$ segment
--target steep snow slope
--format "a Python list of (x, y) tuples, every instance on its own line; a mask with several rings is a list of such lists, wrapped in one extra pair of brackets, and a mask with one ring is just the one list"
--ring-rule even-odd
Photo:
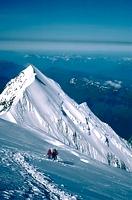
[[(132, 192), (132, 187), (131, 183), (132, 177), (131, 173), (102, 164), (87, 157), (72, 148), (67, 146), (55, 139), (31, 128), (27, 129), (12, 123), (0, 119), (0, 199), (31, 200), (71, 200), (131, 200)], [(58, 162), (49, 160), (45, 157), (48, 147), (57, 148), (59, 152)]]
[(128, 170), (132, 170), (132, 151), (125, 140), (121, 139), (108, 125), (100, 121), (91, 111), (85, 103), (79, 105), (65, 94), (57, 83), (43, 75), (38, 69), (30, 65), (30, 66), (20, 73), (19, 76), (9, 82), (0, 97), (0, 117), (9, 121), (14, 122), (22, 126), (29, 127), (39, 130), (45, 135), (51, 136), (61, 142), (71, 147), (88, 156), (104, 163), (118, 167)]

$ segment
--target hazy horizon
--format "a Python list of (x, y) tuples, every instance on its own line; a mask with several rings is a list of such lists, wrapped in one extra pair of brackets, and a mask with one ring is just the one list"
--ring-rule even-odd
[(110, 42), (104, 41), (100, 42), (94, 41), (63, 41), (54, 40), (50, 41), (42, 40), (26, 40), (22, 39), (24, 40), (1, 40), (0, 43), (0, 50), (3, 51), (30, 51), (28, 52), (36, 51), (41, 52), (45, 51), (54, 52), (54, 51), (59, 52), (66, 52), (85, 53), (89, 53), (89, 52), (93, 53), (97, 52), (98, 53), (127, 53), (131, 55), (132, 53), (132, 43), (116, 42)]
[(49, 41), (54, 40), (73, 41), (71, 40), (82, 41), (107, 41), (132, 42), (132, 14), (131, 9), (132, 5), (132, 1), (128, 0), (107, 1), (103, 0), (97, 1), (99, 0), (69, 0), (71, 1), (57, 0), (52, 1), (48, 0), (38, 0), (26, 1), (6, 0), (5, 2), (1, 0), (0, 13), (0, 19), (1, 23), (0, 30), (0, 38), (4, 40), (13, 39), (13, 38), (18, 40), (22, 39), (25, 40), (29, 39), (36, 40), (47, 40)]

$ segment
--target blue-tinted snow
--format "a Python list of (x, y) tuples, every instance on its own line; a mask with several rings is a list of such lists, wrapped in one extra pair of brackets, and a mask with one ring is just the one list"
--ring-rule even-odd
[[(48, 136), (42, 139), (41, 135), (36, 131), (32, 130), (28, 130), (17, 125), (0, 119), (0, 192), (0, 199), (64, 199), (77, 199), (92, 200), (101, 199), (130, 200), (132, 196), (132, 174), (116, 168), (109, 167), (98, 162), (96, 162), (81, 154), (77, 151), (66, 146), (62, 144), (62, 147), (53, 145), (52, 142), (53, 138), (48, 137)], [(55, 147), (59, 150), (59, 155), (58, 162), (51, 161), (47, 159), (45, 155), (49, 147)], [(83, 162), (87, 159), (87, 163)], [(63, 197), (58, 196), (61, 194)]]

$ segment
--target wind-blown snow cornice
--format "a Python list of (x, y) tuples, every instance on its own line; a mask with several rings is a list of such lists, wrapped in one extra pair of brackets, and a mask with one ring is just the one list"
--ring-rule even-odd
[(6, 86), (4, 90), (0, 95), (0, 115), (8, 111), (13, 104), (17, 103), (17, 102), (21, 97), (23, 94), (23, 93), (28, 86), (32, 84), (32, 83), (35, 79), (35, 73), (32, 65), (29, 65), (26, 69), (21, 72), (16, 78), (12, 79), (11, 80)]

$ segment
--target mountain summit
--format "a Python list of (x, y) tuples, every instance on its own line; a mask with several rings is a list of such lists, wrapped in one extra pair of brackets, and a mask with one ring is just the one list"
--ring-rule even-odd
[(112, 129), (109, 125), (103, 122), (96, 117), (89, 108), (85, 102), (79, 105), (72, 99), (66, 95), (58, 84), (52, 80), (41, 73), (35, 66), (29, 65), (26, 69), (21, 72), (18, 76), (10, 81), (0, 96), (0, 116), (1, 118), (27, 128), (34, 129), (41, 133), (44, 136), (48, 136), (72, 148), (77, 150), (83, 154), (97, 160), (107, 164), (127, 170), (132, 172), (132, 150), (124, 139), (120, 138)]

